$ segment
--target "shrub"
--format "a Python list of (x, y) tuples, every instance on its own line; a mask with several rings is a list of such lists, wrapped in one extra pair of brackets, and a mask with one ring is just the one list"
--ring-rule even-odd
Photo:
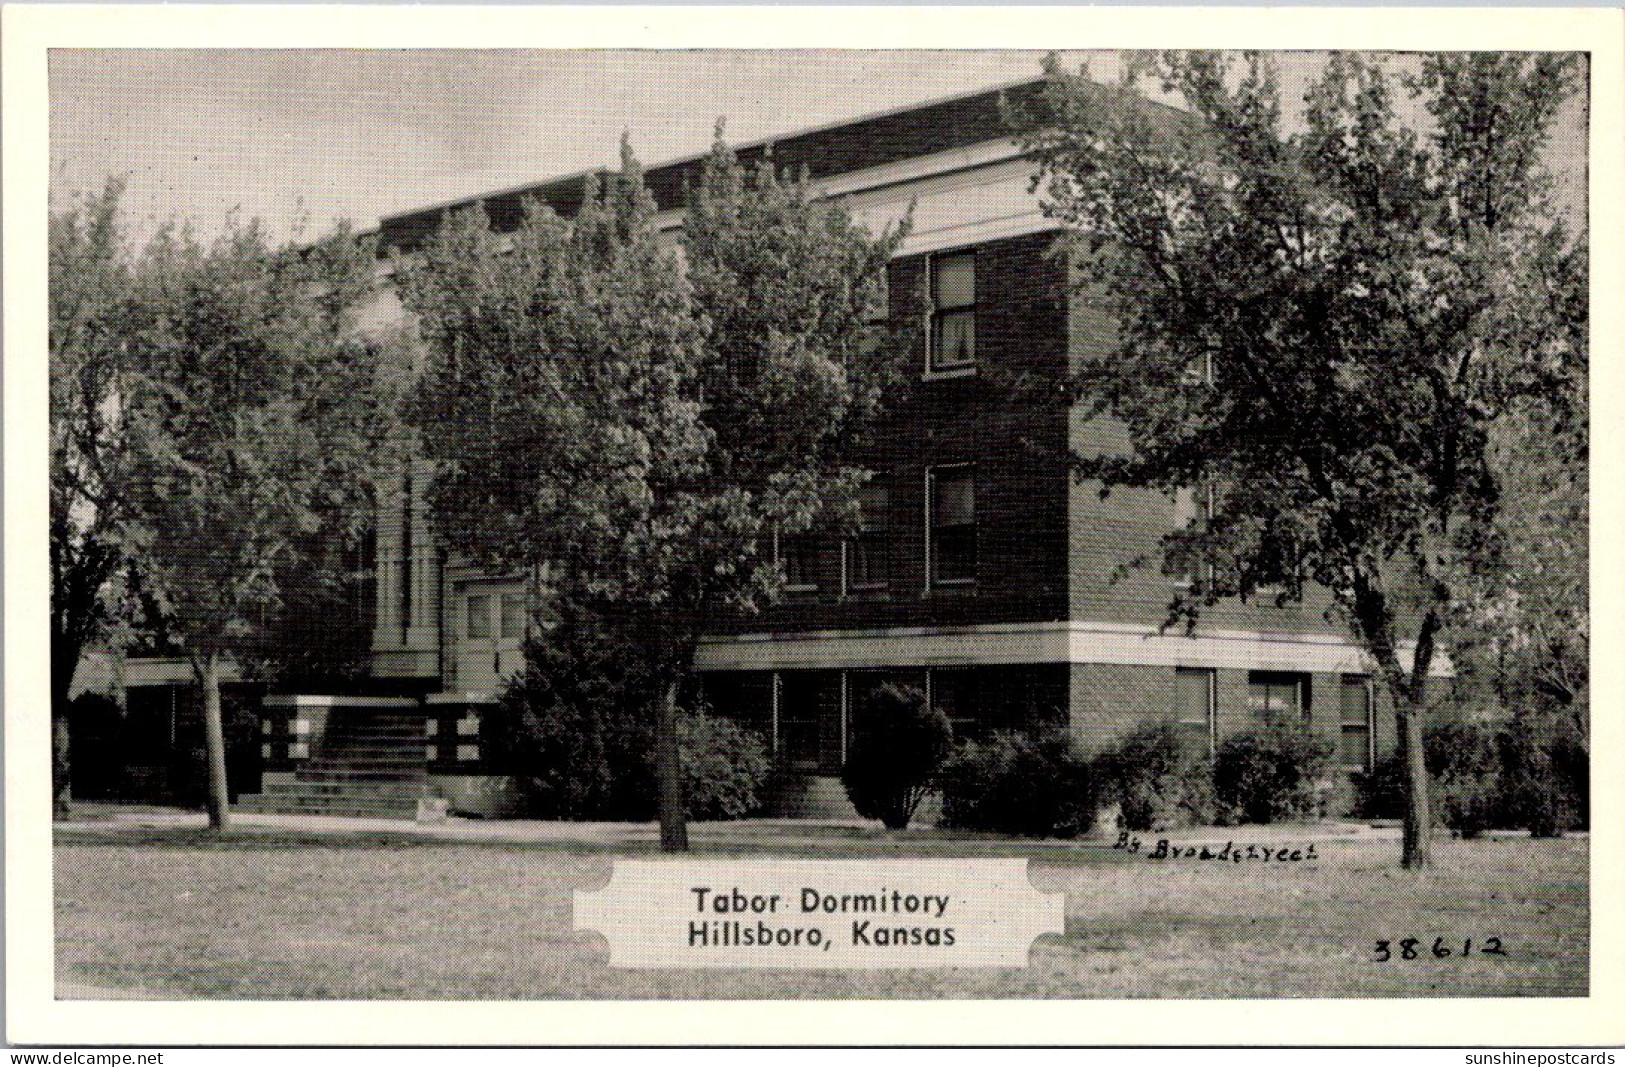
[(941, 778), (942, 825), (962, 829), (1035, 837), (1074, 837), (1088, 832), (1093, 822), (1097, 799), (1090, 764), (1073, 752), (1066, 732), (1057, 730), (1034, 735), (1022, 733), (998, 733), (984, 743), (967, 743), (944, 770)]
[(1230, 737), (1220, 744), (1214, 763), (1214, 788), (1219, 818), (1237, 822), (1268, 823), (1318, 814), (1320, 801), (1317, 784), (1331, 755), (1331, 746), (1299, 724), (1275, 718), (1258, 731)]
[(1156, 722), (1143, 725), (1096, 758), (1094, 769), (1101, 803), (1118, 803), (1123, 829), (1146, 831), (1174, 825), (1209, 825), (1215, 818), (1212, 767), (1206, 753), (1187, 743), (1170, 723)]
[(525, 667), (509, 683), (487, 720), (486, 753), (497, 771), (516, 777), (525, 816), (540, 818), (569, 819), (645, 820), (653, 814), (652, 731), (648, 713), (653, 685), (631, 646), (600, 620), (578, 615), (569, 617), (540, 640), (525, 647)]
[(1471, 838), (1496, 825), (1499, 816), (1501, 781), (1501, 751), (1495, 733), (1484, 724), (1465, 720), (1451, 720), (1437, 724), (1428, 730), (1425, 737), (1425, 758), (1438, 808), (1437, 820), (1464, 838)]
[(1500, 759), (1497, 816), (1499, 826), (1523, 829), (1538, 837), (1552, 837), (1585, 824), (1589, 784), (1589, 762), (1583, 737), (1566, 719), (1534, 710), (1516, 713), (1497, 736)]
[(727, 719), (696, 711), (684, 714), (679, 721), (679, 742), (684, 774), (684, 791), (687, 813), (690, 818), (704, 820), (738, 819), (751, 814), (760, 807), (764, 787), (770, 771), (770, 761), (765, 743), (758, 733)]
[(901, 687), (889, 683), (876, 689), (863, 703), (854, 722), (854, 735), (842, 773), (843, 786), (859, 815), (877, 819), (890, 829), (906, 828), (924, 797), (935, 787), (937, 774), (953, 751), (953, 731), (944, 713), (929, 704), (924, 693), (915, 687)]
[[(1528, 722), (1518, 717), (1500, 728), (1469, 720), (1449, 720), (1432, 725), (1425, 733), (1425, 754), (1436, 821), (1462, 836), (1474, 837), (1491, 828), (1523, 828), (1540, 837), (1585, 825), (1589, 762), (1583, 742), (1572, 729), (1556, 729), (1546, 738)], [(1357, 793), (1356, 814), (1365, 818), (1403, 818), (1405, 803), (1404, 765), (1397, 751), (1381, 757), (1371, 772), (1354, 776)]]
[(73, 698), (68, 708), (70, 776), (69, 780), (73, 799), (106, 799), (117, 796), (124, 765), (125, 744), (123, 713), (116, 701), (104, 694), (87, 692)]
[(1398, 752), (1389, 752), (1379, 758), (1369, 771), (1357, 771), (1351, 777), (1355, 793), (1354, 816), (1364, 819), (1400, 819), (1404, 816), (1406, 792), (1405, 767)]

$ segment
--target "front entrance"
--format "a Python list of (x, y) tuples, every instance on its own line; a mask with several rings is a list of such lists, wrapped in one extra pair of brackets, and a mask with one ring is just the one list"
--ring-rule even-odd
[(522, 649), (528, 622), (524, 584), (520, 582), (475, 580), (455, 583), (453, 588), (451, 624), (452, 632), (451, 678), (448, 688), (457, 692), (495, 694), (522, 665)]

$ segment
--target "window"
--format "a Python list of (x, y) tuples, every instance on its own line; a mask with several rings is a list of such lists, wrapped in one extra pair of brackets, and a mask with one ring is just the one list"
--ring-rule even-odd
[(522, 594), (513, 593), (501, 595), (501, 610), (500, 635), (503, 639), (512, 640), (522, 639), (525, 635), (526, 627), (525, 601)]
[(488, 639), (492, 637), (491, 614), (491, 597), (485, 594), (471, 594), (466, 599), (467, 621), (466, 632), (469, 639)]
[(401, 638), (403, 643), (407, 641), (411, 627), (414, 607), (412, 594), (413, 590), (413, 482), (411, 470), (409, 466), (403, 476), (401, 516), (401, 550), (400, 569), (398, 577), (399, 585)]
[(890, 576), (888, 530), (889, 494), (885, 485), (872, 481), (859, 489), (859, 529), (847, 546), (847, 587), (849, 591), (869, 591), (883, 589), (888, 585)]
[(818, 588), (818, 559), (820, 546), (814, 535), (806, 532), (781, 536), (777, 542), (780, 562), (784, 568), (786, 576), (786, 590), (790, 592), (815, 592)]
[(1338, 741), (1338, 763), (1348, 769), (1366, 771), (1371, 769), (1374, 755), (1372, 749), (1374, 717), (1374, 703), (1370, 677), (1364, 675), (1342, 675), (1339, 690), (1340, 730)]
[[(1175, 490), (1173, 498), (1173, 527), (1175, 531), (1200, 530), (1211, 520), (1214, 509), (1214, 492), (1211, 484), (1193, 488), (1188, 487)], [(1213, 566), (1209, 563), (1202, 563), (1187, 570), (1176, 579), (1180, 584), (1189, 585), (1194, 583), (1198, 573), (1198, 565), (1203, 579), (1210, 583), (1213, 578)]]
[(780, 761), (790, 770), (823, 775), (839, 774), (844, 756), (842, 678), (840, 672), (822, 671), (789, 671), (778, 674), (776, 729)]
[(1210, 756), (1213, 754), (1215, 741), (1214, 701), (1215, 673), (1211, 668), (1175, 668), (1174, 705), (1174, 718), (1175, 726), (1188, 751), (1199, 751)]
[(927, 488), (929, 522), (928, 553), (928, 569), (932, 583), (936, 585), (968, 584), (975, 580), (977, 560), (975, 498), (973, 471), (969, 465), (928, 469)]
[(984, 740), (988, 732), (989, 718), (984, 707), (984, 696), (981, 685), (982, 673), (974, 668), (935, 668), (930, 671), (929, 690), (932, 705), (948, 718), (956, 739)]
[(931, 305), (928, 370), (933, 372), (962, 370), (974, 367), (976, 306), (974, 252), (933, 256), (930, 262), (930, 285)]
[(1310, 709), (1309, 696), (1309, 676), (1295, 672), (1251, 671), (1249, 675), (1248, 709), (1256, 717), (1280, 717), (1290, 720), (1308, 721)]

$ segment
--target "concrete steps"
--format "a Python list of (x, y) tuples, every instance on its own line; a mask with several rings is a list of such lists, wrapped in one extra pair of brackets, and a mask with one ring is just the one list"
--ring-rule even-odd
[(251, 812), (393, 818), (415, 818), (419, 800), (430, 795), (426, 759), (424, 718), (420, 715), (360, 708), (336, 709), (310, 758), (296, 770), (292, 779), (269, 779), (259, 794), (239, 797), (238, 808)]

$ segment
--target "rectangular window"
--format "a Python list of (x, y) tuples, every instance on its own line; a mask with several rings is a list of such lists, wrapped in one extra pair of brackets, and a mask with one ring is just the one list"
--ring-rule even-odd
[(1253, 671), (1249, 673), (1248, 708), (1255, 718), (1278, 717), (1293, 721), (1309, 722), (1310, 714), (1309, 690), (1310, 680), (1308, 675), (1295, 672)]
[(1198, 751), (1211, 756), (1214, 750), (1215, 736), (1215, 673), (1211, 668), (1175, 668), (1174, 711), (1175, 726), (1189, 751)]
[(987, 733), (988, 718), (984, 713), (979, 672), (972, 668), (935, 668), (930, 671), (930, 695), (932, 704), (948, 718), (956, 739), (983, 740)]
[(776, 733), (780, 762), (789, 770), (822, 775), (840, 774), (843, 755), (843, 738), (842, 677), (839, 671), (788, 671), (778, 674), (777, 720)]
[[(1173, 527), (1175, 531), (1199, 531), (1211, 520), (1214, 509), (1214, 492), (1211, 484), (1197, 487), (1188, 487), (1175, 490), (1173, 497)], [(1189, 585), (1194, 583), (1198, 573), (1209, 583), (1213, 577), (1213, 567), (1209, 564), (1203, 564), (1199, 567), (1193, 566), (1188, 568), (1177, 578), (1180, 584)]]
[(522, 594), (513, 593), (501, 595), (501, 612), (500, 635), (503, 639), (512, 640), (522, 639), (525, 635), (526, 627), (525, 601)]
[(889, 515), (889, 494), (885, 485), (872, 481), (859, 489), (859, 529), (847, 546), (847, 582), (849, 591), (872, 591), (886, 588), (890, 580), (888, 523)]
[(492, 637), (492, 625), (491, 598), (485, 594), (470, 594), (466, 601), (467, 608), (466, 633), (470, 639), (487, 639)]
[(930, 263), (930, 288), (931, 302), (929, 362), (928, 369), (933, 372), (962, 370), (974, 367), (976, 358), (975, 341), (976, 305), (975, 254), (968, 252), (932, 257)]
[(816, 592), (819, 587), (818, 574), (818, 561), (820, 546), (816, 537), (809, 532), (781, 536), (778, 541), (779, 558), (786, 575), (786, 591), (804, 593)]
[(928, 470), (927, 487), (929, 522), (928, 552), (931, 581), (936, 585), (968, 584), (975, 581), (977, 562), (975, 493), (973, 471), (969, 465), (933, 468)]
[(1374, 703), (1370, 677), (1364, 675), (1342, 675), (1339, 692), (1340, 728), (1338, 743), (1338, 759), (1340, 764), (1350, 770), (1370, 770), (1372, 765), (1372, 744), (1374, 720)]

